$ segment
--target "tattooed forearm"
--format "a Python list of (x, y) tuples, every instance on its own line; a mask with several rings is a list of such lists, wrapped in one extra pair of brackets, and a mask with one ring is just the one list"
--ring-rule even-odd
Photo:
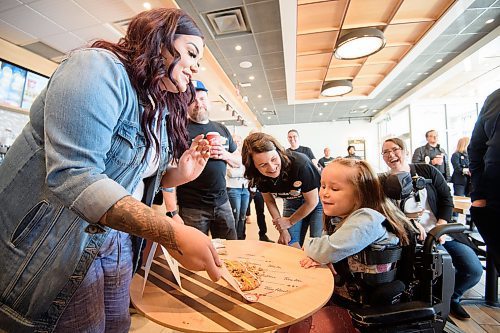
[(180, 252), (177, 242), (175, 238), (175, 234), (172, 226), (166, 217), (157, 214), (149, 207), (130, 196), (126, 196), (113, 205), (100, 220), (103, 225), (157, 242), (167, 248)]

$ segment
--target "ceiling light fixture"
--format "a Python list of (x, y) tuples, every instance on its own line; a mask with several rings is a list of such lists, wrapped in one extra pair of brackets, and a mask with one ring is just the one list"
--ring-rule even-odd
[(437, 63), (439, 63), (443, 61), (443, 59), (439, 58), (441, 59), (437, 59), (436, 62)]
[(364, 28), (354, 29), (339, 38), (333, 55), (338, 59), (346, 59), (346, 60), (362, 58), (378, 52), (385, 46), (386, 42), (383, 32), (377, 28), (369, 27)]
[(249, 61), (243, 61), (242, 62), (241, 61), (239, 65), (241, 68), (248, 69), (246, 68), (250, 68), (254, 65)]
[(487, 19), (489, 20), (485, 21), (485, 24), (489, 24), (495, 21), (493, 20), (495, 19)]
[(257, 95), (258, 98), (262, 98), (262, 95), (258, 94), (260, 95)]
[(343, 95), (348, 93), (352, 91), (353, 89), (352, 82), (349, 80), (335, 80), (333, 81), (329, 81), (324, 84), (322, 88), (321, 95), (326, 97), (330, 97)]
[(242, 50), (242, 46), (240, 45), (236, 45), (235, 48), (236, 51), (238, 51)]
[(144, 1), (143, 6), (146, 10), (150, 10), (152, 7), (150, 3), (149, 2), (145, 2)]
[(249, 76), (249, 80), (254, 80), (255, 78), (255, 76), (251, 75), (253, 76)]

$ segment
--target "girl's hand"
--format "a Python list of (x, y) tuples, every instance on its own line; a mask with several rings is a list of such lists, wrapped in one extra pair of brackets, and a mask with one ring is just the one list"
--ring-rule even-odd
[(181, 170), (183, 175), (187, 180), (186, 182), (192, 181), (198, 177), (201, 173), (205, 167), (210, 155), (210, 146), (207, 140), (202, 138), (205, 136), (201, 134), (194, 138), (190, 148), (185, 151), (179, 160), (177, 167)]
[[(444, 244), (446, 241), (446, 234), (442, 235), (438, 240), (439, 244)], [(436, 223), (436, 226), (441, 225), (447, 224), (447, 221), (443, 219), (439, 219)]]
[(272, 220), (272, 221), (278, 231), (286, 230), (290, 228), (292, 225), (290, 221), (289, 217), (280, 217), (278, 218)]
[(309, 257), (304, 257), (300, 262), (300, 264), (302, 267), (307, 269), (308, 268), (314, 267), (321, 266), (321, 264), (313, 259)]
[(288, 245), (291, 240), (291, 237), (288, 231), (286, 230), (282, 230), (284, 231), (280, 231), (280, 237), (279, 235), (278, 243), (281, 244)]
[(419, 222), (416, 222), (414, 223), (417, 228), (419, 232), (418, 240), (420, 241), (424, 241), (426, 237), (426, 232), (424, 228)]

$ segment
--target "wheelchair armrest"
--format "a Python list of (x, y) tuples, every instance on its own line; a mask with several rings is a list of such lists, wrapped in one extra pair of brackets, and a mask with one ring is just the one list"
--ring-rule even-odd
[(402, 323), (409, 323), (432, 319), (435, 317), (436, 313), (434, 308), (427, 303), (418, 301), (413, 301), (388, 306), (363, 308), (349, 311), (351, 315), (353, 322), (356, 327), (370, 327), (390, 325), (394, 325)]
[(445, 224), (436, 226), (429, 231), (425, 240), (424, 244), (423, 253), (431, 253), (433, 246), (441, 236), (445, 234), (460, 233), (465, 232), (466, 228), (463, 224), (459, 223), (449, 223)]

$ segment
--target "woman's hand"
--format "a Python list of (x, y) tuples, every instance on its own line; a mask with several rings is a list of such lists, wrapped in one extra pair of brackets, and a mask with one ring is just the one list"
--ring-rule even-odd
[(425, 230), (423, 226), (418, 222), (418, 221), (414, 223), (417, 228), (419, 233), (418, 238), (419, 241), (424, 241), (427, 235)]
[(300, 264), (302, 267), (307, 269), (308, 268), (321, 266), (321, 263), (320, 263), (309, 257), (306, 257), (300, 260)]
[(282, 230), (284, 231), (280, 231), (280, 237), (279, 235), (278, 243), (281, 244), (288, 245), (291, 240), (291, 237), (288, 231), (286, 230)]
[(209, 238), (199, 230), (179, 223), (171, 223), (174, 232), (174, 236), (178, 247), (178, 251), (168, 249), (169, 253), (184, 267), (189, 270), (200, 271), (205, 270), (213, 281), (219, 280), (221, 276), (221, 262), (218, 255)]
[[(446, 234), (443, 234), (438, 240), (440, 244), (444, 244), (446, 240)], [(436, 223), (436, 226), (441, 225), (447, 224), (447, 221), (443, 219), (439, 219)]]
[(201, 134), (194, 138), (192, 143), (189, 149), (185, 151), (179, 160), (177, 167), (181, 173), (178, 175), (185, 179), (184, 183), (191, 181), (197, 178), (201, 173), (205, 167), (210, 155), (210, 146), (208, 140), (202, 138), (205, 136)]
[(278, 231), (281, 231), (289, 229), (292, 225), (290, 221), (289, 217), (279, 217), (272, 220), (272, 221)]

